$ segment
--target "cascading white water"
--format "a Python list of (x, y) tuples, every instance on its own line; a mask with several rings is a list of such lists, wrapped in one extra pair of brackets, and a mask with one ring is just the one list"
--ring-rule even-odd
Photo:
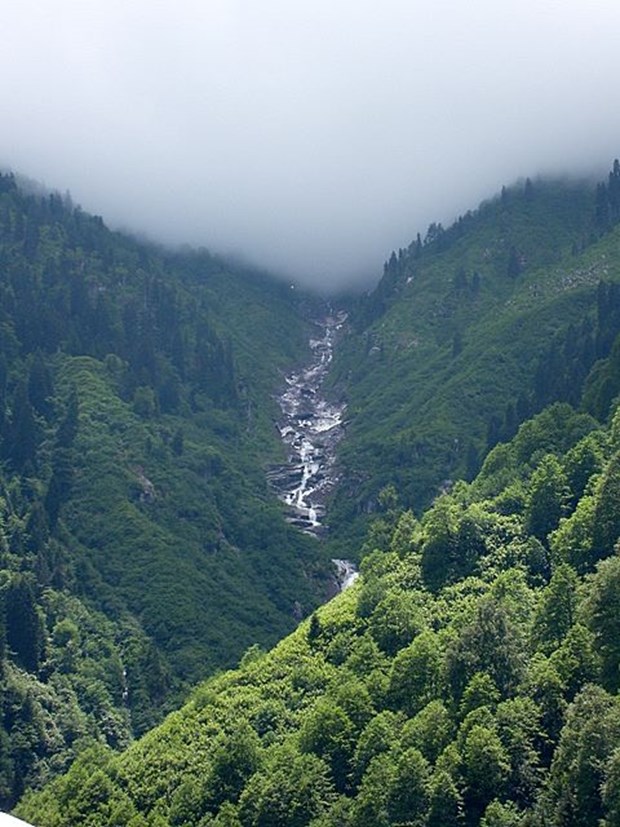
[(333, 558), (332, 561), (336, 570), (336, 577), (335, 581), (339, 591), (343, 591), (353, 584), (359, 576), (356, 566), (350, 561), (345, 559)]
[(317, 324), (322, 328), (323, 335), (310, 341), (313, 359), (310, 365), (286, 377), (286, 388), (278, 400), (283, 415), (278, 427), (282, 439), (288, 449), (288, 463), (271, 468), (267, 476), (279, 497), (289, 508), (288, 519), (306, 532), (318, 536), (324, 529), (322, 523), (326, 496), (335, 483), (334, 474), (335, 448), (343, 433), (344, 403), (329, 402), (321, 393), (321, 387), (332, 359), (335, 339), (346, 320), (346, 313), (330, 314)]
[[(321, 388), (333, 356), (333, 349), (336, 337), (346, 320), (346, 313), (333, 314), (318, 323), (323, 329), (323, 337), (311, 340), (310, 345), (314, 357), (309, 366), (286, 377), (286, 389), (278, 399), (283, 416), (277, 426), (281, 437), (288, 449), (288, 463), (270, 468), (267, 476), (278, 496), (288, 507), (288, 520), (306, 533), (318, 537), (325, 531), (322, 521), (327, 495), (336, 483), (335, 466), (335, 449), (344, 432), (343, 423), (345, 404), (328, 401), (321, 393)], [(355, 565), (348, 560), (334, 559), (334, 585), (337, 591), (341, 591), (353, 584), (358, 576)]]

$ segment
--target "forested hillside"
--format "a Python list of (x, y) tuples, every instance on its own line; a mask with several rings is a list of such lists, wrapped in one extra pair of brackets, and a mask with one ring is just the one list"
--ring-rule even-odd
[(305, 357), (311, 328), (303, 298), (263, 275), (232, 268), (206, 252), (167, 252), (107, 230), (101, 219), (87, 214), (58, 195), (25, 191), (10, 174), (0, 177), (0, 610), (0, 806), (12, 804), (28, 784), (39, 784), (59, 770), (84, 746), (95, 741), (121, 748), (163, 716), (193, 683), (219, 668), (234, 665), (249, 644), (272, 645), (323, 598), (327, 568), (318, 545), (287, 526), (278, 504), (266, 488), (264, 468), (282, 452), (273, 424), (275, 392), (284, 370)]
[[(617, 162), (606, 183), (530, 180), (507, 189), (446, 229), (434, 223), (423, 240), (418, 236), (409, 247), (392, 254), (377, 289), (360, 300), (351, 315), (352, 332), (339, 351), (332, 374), (333, 389), (348, 400), (349, 426), (342, 449), (343, 481), (331, 510), (333, 533), (341, 539), (344, 550), (362, 542), (368, 516), (376, 508), (379, 491), (390, 482), (397, 486), (402, 501), (419, 512), (451, 481), (474, 476), (490, 447), (513, 436), (519, 423), (555, 400), (579, 404), (585, 379), (596, 361), (608, 355), (620, 327), (620, 232), (615, 228), (620, 212), (620, 171)], [(611, 397), (603, 391), (599, 398), (589, 397), (588, 407), (596, 416), (606, 416)]]
[[(526, 180), (444, 229), (438, 224), (387, 261), (383, 278), (371, 295), (343, 300), (350, 320), (328, 378), (329, 392), (348, 404), (326, 543), (303, 535), (287, 524), (265, 481), (265, 466), (279, 457), (273, 395), (285, 370), (305, 359), (315, 301), (257, 274), (239, 271), (205, 252), (170, 253), (117, 235), (58, 196), (27, 195), (7, 175), (1, 179), (0, 212), (2, 530), (1, 562), (3, 718), (0, 733), (0, 796), (21, 816), (41, 827), (205, 827), (210, 824), (232, 827), (379, 827), (387, 825), (514, 827), (611, 827), (620, 823), (619, 469), (620, 446), (620, 163), (603, 183)], [(361, 577), (354, 587), (318, 610), (330, 556), (360, 559)], [(207, 676), (186, 705), (154, 727), (185, 689)], [(266, 655), (262, 649), (305, 617), (297, 629)]]
[(473, 483), (459, 483), (419, 520), (392, 501), (374, 526), (367, 544), (360, 582), (315, 613), (268, 655), (248, 653), (240, 668), (204, 683), (185, 707), (119, 757), (103, 747), (81, 756), (68, 774), (25, 800), (16, 812), (42, 827), (182, 825), (369, 827), (394, 824), (441, 827), (541, 825), (610, 827), (620, 820), (620, 708), (617, 693), (620, 682), (620, 561), (616, 546), (619, 533), (620, 411), (608, 429), (564, 403), (554, 405), (521, 427), (511, 442), (494, 447)]

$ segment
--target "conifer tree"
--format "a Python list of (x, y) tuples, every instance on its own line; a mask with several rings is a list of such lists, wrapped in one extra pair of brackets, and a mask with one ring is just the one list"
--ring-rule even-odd
[(5, 453), (17, 470), (23, 470), (27, 463), (34, 463), (36, 458), (37, 438), (37, 429), (33, 409), (29, 399), (25, 381), (21, 381), (14, 392), (13, 405), (9, 435), (5, 448)]

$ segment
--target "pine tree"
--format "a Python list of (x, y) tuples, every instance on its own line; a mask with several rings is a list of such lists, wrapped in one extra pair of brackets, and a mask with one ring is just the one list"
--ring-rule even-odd
[(51, 399), (54, 394), (54, 388), (51, 374), (39, 349), (34, 354), (30, 368), (28, 380), (28, 391), (29, 399), (35, 411), (46, 419), (50, 417), (53, 411), (53, 407)]
[(14, 392), (13, 407), (9, 432), (9, 437), (5, 446), (5, 454), (17, 470), (23, 470), (27, 463), (35, 463), (38, 433), (33, 409), (29, 399), (25, 381), (21, 381)]
[(34, 672), (38, 670), (44, 646), (44, 634), (42, 622), (37, 610), (35, 594), (31, 577), (22, 574), (14, 576), (7, 589), (5, 601), (6, 615), (6, 637), (9, 650), (13, 652), (18, 662), (29, 671)]

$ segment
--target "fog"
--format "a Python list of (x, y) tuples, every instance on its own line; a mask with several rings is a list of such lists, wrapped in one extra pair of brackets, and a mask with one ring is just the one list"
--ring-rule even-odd
[(203, 245), (215, 252), (238, 255), (295, 280), (329, 290), (376, 281), (391, 249), (406, 245), (435, 219), (446, 223), (517, 178), (542, 173), (603, 173), (620, 152), (620, 108), (618, 104), (620, 5), (613, 0), (381, 0), (103, 0), (21, 0), (3, 8), (0, 163), (63, 192), (69, 189), (74, 200), (115, 227), (129, 228), (163, 242)]

